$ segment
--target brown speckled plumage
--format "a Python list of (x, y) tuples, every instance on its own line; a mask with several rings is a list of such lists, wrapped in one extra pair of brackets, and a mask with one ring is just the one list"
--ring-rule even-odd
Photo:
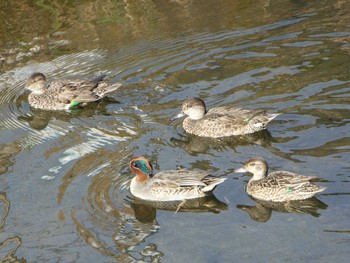
[(109, 93), (115, 90), (121, 86), (121, 84), (117, 83), (110, 85), (102, 81), (105, 76), (100, 76), (92, 80), (57, 80), (50, 83), (47, 83), (45, 75), (41, 73), (34, 73), (29, 78), (26, 84), (26, 89), (32, 91), (28, 98), (29, 103), (32, 107), (36, 108), (52, 110), (61, 110), (68, 109), (72, 106), (84, 106), (86, 103), (96, 101), (101, 99)]
[(323, 187), (313, 184), (310, 180), (318, 177), (315, 176), (306, 176), (284, 171), (278, 171), (268, 174), (267, 175), (268, 165), (264, 159), (257, 157), (247, 161), (242, 168), (236, 169), (235, 172), (249, 172), (253, 173), (253, 177), (249, 181), (246, 187), (247, 193), (253, 197), (260, 200), (279, 202), (283, 202), (293, 200), (302, 200), (310, 198), (317, 193), (327, 189)]
[(227, 106), (216, 107), (206, 111), (206, 107), (204, 101), (198, 98), (191, 98), (184, 101), (182, 105), (182, 111), (177, 117), (187, 116), (183, 122), (183, 127), (186, 132), (204, 137), (210, 137), (214, 138), (250, 134), (265, 129), (268, 122), (280, 114), (271, 114), (262, 109), (246, 109)]

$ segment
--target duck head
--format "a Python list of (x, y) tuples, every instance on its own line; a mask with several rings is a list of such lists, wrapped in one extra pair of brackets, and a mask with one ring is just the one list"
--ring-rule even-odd
[(182, 105), (182, 109), (180, 113), (178, 113), (175, 117), (171, 118), (172, 121), (181, 118), (185, 116), (189, 116), (190, 119), (197, 120), (203, 118), (206, 113), (206, 106), (203, 100), (199, 98), (189, 98), (184, 101)]
[(28, 79), (25, 86), (25, 89), (30, 91), (34, 93), (38, 93), (39, 94), (43, 92), (46, 85), (46, 78), (44, 74), (37, 72), (38, 73), (33, 73)]
[(129, 167), (132, 173), (136, 175), (136, 177), (137, 181), (142, 182), (143, 182), (147, 180), (153, 176), (153, 168), (152, 166), (147, 159), (143, 156), (136, 156), (131, 159), (129, 163)]
[(260, 157), (254, 157), (245, 162), (244, 166), (240, 168), (234, 170), (234, 172), (238, 173), (249, 172), (253, 174), (253, 176), (252, 180), (259, 180), (265, 178), (267, 174), (268, 169), (268, 165), (266, 161), (262, 158)]

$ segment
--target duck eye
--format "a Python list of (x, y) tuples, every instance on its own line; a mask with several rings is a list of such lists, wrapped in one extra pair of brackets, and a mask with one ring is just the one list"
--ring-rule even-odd
[(133, 162), (132, 165), (133, 167), (138, 168), (139, 167), (137, 162)]
[(255, 163), (251, 163), (251, 164), (248, 165), (250, 166), (255, 166)]

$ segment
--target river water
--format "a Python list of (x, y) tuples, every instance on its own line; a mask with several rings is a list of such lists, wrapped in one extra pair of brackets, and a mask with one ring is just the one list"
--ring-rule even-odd
[[(289, 1), (285, 0), (267, 1), (196, 1), (192, 0), (176, 1), (38, 1), (20, 0), (1, 3), (0, 82), (0, 260), (15, 262), (326, 262), (348, 262), (350, 254), (350, 54), (350, 6), (347, 1)], [(177, 204), (156, 204), (135, 200), (127, 189), (132, 177), (127, 162), (135, 155), (147, 155), (156, 171), (182, 168), (207, 171), (229, 179), (215, 189), (215, 196), (190, 202), (176, 213)], [(178, 112), (182, 101), (191, 96), (202, 97), (209, 107), (228, 105), (251, 108), (267, 108), (272, 112), (283, 113), (269, 124), (268, 130), (251, 137), (209, 140), (185, 134), (180, 121), (170, 122), (170, 118)], [(26, 95), (21, 95), (27, 76), (36, 71), (43, 72), (49, 80), (64, 78), (90, 78), (106, 72), (108, 82), (122, 82), (123, 86), (99, 103), (94, 103), (83, 109), (70, 112), (56, 112), (36, 110), (30, 107)], [(262, 156), (268, 161), (271, 170), (285, 170), (319, 177), (317, 184), (328, 187), (317, 198), (301, 203), (278, 205), (255, 202), (243, 190), (250, 176), (233, 172), (252, 156)]]

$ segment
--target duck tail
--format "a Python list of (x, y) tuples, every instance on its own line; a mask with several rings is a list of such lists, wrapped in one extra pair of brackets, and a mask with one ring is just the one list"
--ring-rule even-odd
[(209, 192), (213, 191), (216, 186), (221, 183), (223, 182), (228, 178), (222, 178), (212, 177), (207, 181), (206, 182), (207, 186), (203, 187), (201, 190), (204, 192)]
[(267, 123), (268, 122), (269, 122), (276, 117), (282, 114), (280, 113), (276, 113), (272, 114), (267, 114), (267, 116), (266, 116), (268, 119)]
[(107, 94), (112, 92), (118, 89), (122, 84), (120, 83), (115, 83), (111, 85), (108, 84), (103, 82), (104, 83), (100, 83), (96, 89), (93, 91), (101, 98), (105, 97)]
[(117, 83), (113, 83), (113, 84), (108, 86), (107, 88), (106, 86), (106, 94), (114, 91), (118, 89), (118, 88), (123, 84), (118, 82)]
[(307, 199), (312, 197), (316, 194), (325, 190), (327, 188), (325, 187), (320, 186), (310, 183), (309, 184), (304, 187), (303, 187), (299, 190), (297, 190), (298, 194), (303, 197), (303, 198), (300, 199)]
[(256, 132), (261, 130), (266, 129), (267, 124), (273, 119), (279, 115), (281, 114), (279, 113), (272, 114), (266, 113), (264, 114), (258, 115), (250, 119), (246, 129), (246, 133), (251, 133)]
[(328, 187), (318, 186), (317, 185), (317, 190), (316, 188), (315, 193), (318, 193), (323, 191)]

